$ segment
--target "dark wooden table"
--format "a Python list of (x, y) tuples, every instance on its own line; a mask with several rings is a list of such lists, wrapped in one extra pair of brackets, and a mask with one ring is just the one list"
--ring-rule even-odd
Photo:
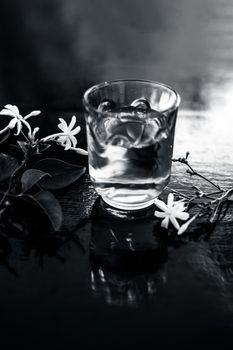
[[(103, 211), (87, 174), (81, 180), (56, 196), (61, 202), (64, 213), (64, 224), (73, 234), (67, 233), (67, 237), (54, 237), (43, 239), (18, 239), (9, 237), (10, 252), (5, 258), (3, 246), (1, 253), (0, 278), (0, 323), (1, 343), (10, 346), (29, 346), (37, 349), (46, 346), (53, 348), (69, 349), (74, 347), (89, 348), (100, 346), (115, 348), (123, 346), (168, 346), (177, 345), (191, 348), (201, 345), (212, 347), (219, 346), (223, 347), (232, 340), (233, 314), (233, 223), (231, 210), (212, 232), (207, 232), (204, 225), (199, 222), (198, 230), (191, 236), (187, 235), (180, 239), (168, 239), (156, 234), (159, 222), (151, 215), (141, 220), (125, 220), (117, 219)], [(192, 164), (203, 174), (216, 181), (224, 188), (232, 186), (232, 166), (228, 164), (203, 161), (204, 156), (201, 152), (193, 154), (201, 160)], [(150, 252), (134, 253), (129, 248), (127, 253), (120, 256), (106, 254), (106, 246), (112, 233), (122, 240), (130, 233), (142, 244), (147, 243)], [(197, 182), (188, 175), (181, 164), (174, 163), (172, 179), (169, 186), (184, 192), (192, 191), (191, 184), (198, 184), (203, 190), (207, 189), (205, 182)], [(177, 125), (175, 153), (187, 151), (186, 144), (178, 141), (186, 138), (186, 131), (178, 126), (186, 124), (187, 131), (197, 119), (186, 117), (183, 110)], [(97, 249), (91, 251), (93, 234), (98, 236)], [(85, 143), (85, 134), (80, 137), (80, 143)], [(80, 122), (84, 127), (84, 120), (80, 116)], [(204, 136), (200, 126), (200, 139)], [(72, 156), (74, 163), (80, 159)], [(228, 142), (225, 138), (220, 145), (224, 147), (223, 143)], [(54, 118), (54, 114), (50, 114), (50, 120)], [(72, 114), (63, 112), (64, 116)], [(193, 139), (188, 144), (193, 145)]]
[[(210, 233), (202, 221), (197, 225), (195, 234), (169, 239), (156, 235), (158, 223), (152, 215), (140, 221), (117, 220), (102, 211), (98, 199), (86, 173), (79, 182), (56, 194), (64, 210), (64, 225), (69, 229), (66, 236), (43, 239), (19, 239), (9, 236), (7, 245), (0, 241), (0, 349), (20, 348), (41, 349), (71, 349), (140, 347), (158, 349), (174, 346), (178, 348), (230, 348), (233, 340), (233, 213), (231, 209), (220, 223)], [(125, 78), (138, 78), (155, 80), (170, 84), (180, 93), (182, 99), (176, 128), (174, 157), (184, 156), (189, 150), (191, 164), (200, 172), (219, 183), (224, 189), (233, 186), (233, 121), (232, 110), (233, 74), (232, 27), (233, 9), (231, 0), (161, 1), (140, 2), (128, 0), (122, 2), (108, 1), (91, 2), (86, 0), (33, 2), (23, 1), (11, 8), (4, 0), (5, 21), (1, 21), (2, 52), (1, 57), (1, 104), (14, 103), (28, 107), (45, 106), (41, 126), (43, 133), (54, 131), (55, 120), (62, 116), (80, 115), (80, 123), (84, 131), (83, 113), (77, 109), (81, 106), (81, 97), (86, 87), (101, 81)], [(145, 254), (129, 254), (118, 257), (108, 256), (103, 260), (98, 252), (90, 250), (93, 234), (97, 233), (105, 243), (112, 231), (119, 237), (125, 237), (129, 231), (141, 242), (142, 238), (152, 243), (154, 250)], [(170, 186), (183, 191), (190, 191), (193, 181), (181, 165), (174, 163)], [(69, 162), (78, 163), (83, 159), (66, 155)], [(85, 145), (85, 132), (79, 138), (79, 145)], [(207, 188), (205, 182), (197, 183), (203, 190)], [(100, 251), (105, 252), (105, 246), (100, 246)]]

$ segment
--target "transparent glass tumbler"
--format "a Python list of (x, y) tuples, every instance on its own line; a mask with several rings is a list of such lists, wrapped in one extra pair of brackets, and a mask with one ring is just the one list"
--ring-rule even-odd
[(89, 171), (92, 182), (97, 192), (107, 204), (114, 208), (125, 210), (136, 210), (145, 208), (153, 204), (154, 199), (163, 191), (170, 179), (175, 127), (180, 98), (177, 92), (168, 86), (157, 82), (137, 80), (123, 80), (106, 82), (93, 86), (85, 92), (83, 100), (86, 112), (85, 116), (86, 120), (89, 163)]

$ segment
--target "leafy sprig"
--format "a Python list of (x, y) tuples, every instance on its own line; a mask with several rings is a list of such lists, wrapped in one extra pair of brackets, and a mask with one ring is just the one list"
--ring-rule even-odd
[[(76, 137), (81, 129), (77, 122), (76, 116), (72, 116), (71, 120), (68, 125), (63, 118), (59, 118), (60, 123), (58, 124), (59, 132), (40, 138), (38, 136), (39, 127), (32, 128), (28, 120), (32, 117), (40, 115), (40, 111), (33, 111), (25, 116), (21, 115), (17, 106), (8, 104), (0, 111), (0, 116), (5, 116), (10, 119), (7, 124), (0, 131), (0, 144), (5, 144), (12, 135), (14, 138), (14, 146), (17, 150), (14, 155), (6, 153), (0, 153), (0, 227), (10, 223), (18, 227), (23, 227), (16, 222), (19, 218), (17, 211), (20, 205), (27, 203), (33, 210), (36, 208), (39, 224), (41, 215), (47, 217), (52, 231), (57, 231), (61, 228), (63, 219), (61, 206), (59, 202), (51, 191), (63, 188), (78, 180), (84, 173), (86, 169), (85, 167), (68, 163), (60, 159), (54, 158), (44, 158), (38, 161), (35, 155), (39, 155), (44, 152), (54, 143), (60, 146), (66, 151), (73, 151), (82, 155), (87, 155), (87, 151), (77, 147), (77, 141)], [(25, 210), (25, 217), (30, 213), (30, 209), (28, 214)]]

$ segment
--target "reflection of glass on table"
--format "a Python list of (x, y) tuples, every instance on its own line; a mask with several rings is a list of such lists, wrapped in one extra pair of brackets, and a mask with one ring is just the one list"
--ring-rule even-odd
[(166, 283), (166, 271), (164, 266), (161, 270), (154, 272), (150, 272), (136, 275), (124, 274), (120, 274), (112, 271), (106, 270), (99, 266), (93, 265), (91, 272), (91, 287), (92, 291), (96, 296), (104, 299), (108, 304), (119, 305), (138, 305), (142, 303), (153, 300)]
[(136, 217), (132, 219), (127, 219), (114, 216), (106, 210), (107, 205), (101, 200), (97, 200), (92, 211), (90, 256), (91, 268), (92, 290), (106, 299), (107, 303), (126, 304), (141, 302), (145, 298), (155, 297), (157, 284), (161, 285), (162, 277), (164, 269), (164, 263), (167, 258), (167, 239), (158, 222), (154, 220), (153, 212), (153, 208), (145, 210), (144, 215)]

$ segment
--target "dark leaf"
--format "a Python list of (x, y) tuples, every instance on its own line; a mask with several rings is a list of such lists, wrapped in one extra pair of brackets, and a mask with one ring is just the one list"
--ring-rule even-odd
[(50, 221), (52, 225), (54, 230), (57, 231), (60, 229), (62, 222), (63, 218), (62, 211), (61, 207), (58, 201), (52, 193), (47, 191), (42, 191), (33, 196), (29, 195), (27, 195), (23, 196), (31, 200), (36, 205), (40, 207), (43, 211)]
[(19, 165), (19, 163), (17, 159), (13, 157), (3, 153), (1, 153), (0, 156), (0, 182), (8, 178), (12, 175)]
[(21, 178), (22, 186), (22, 191), (25, 192), (27, 191), (40, 181), (42, 179), (46, 177), (46, 176), (50, 176), (49, 174), (37, 169), (27, 169), (23, 174)]
[(42, 188), (51, 190), (60, 189), (65, 187), (71, 184), (80, 178), (84, 173), (86, 169), (85, 167), (74, 165), (55, 158), (47, 158), (41, 160), (35, 164), (34, 168), (38, 169), (42, 171), (50, 174), (52, 176), (49, 178), (43, 179), (39, 182)]
[(0, 144), (4, 142), (9, 136), (10, 134), (10, 130), (8, 129), (2, 134), (0, 134)]

